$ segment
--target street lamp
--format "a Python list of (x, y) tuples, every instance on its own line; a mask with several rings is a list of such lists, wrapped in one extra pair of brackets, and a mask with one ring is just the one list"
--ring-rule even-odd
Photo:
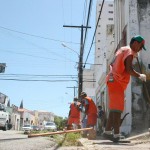
[(82, 35), (81, 38), (80, 53), (79, 55), (76, 51), (71, 48), (67, 46), (63, 43), (62, 42), (62, 46), (63, 46), (69, 49), (77, 54), (79, 59), (78, 68), (78, 96), (79, 98), (81, 91), (82, 93), (82, 89), (83, 75), (83, 69), (82, 65), (83, 61), (83, 42), (82, 44), (83, 39), (83, 35), (81, 34)]
[(69, 47), (64, 43), (62, 43), (62, 46), (69, 49), (77, 54), (79, 58), (79, 55), (76, 51)]

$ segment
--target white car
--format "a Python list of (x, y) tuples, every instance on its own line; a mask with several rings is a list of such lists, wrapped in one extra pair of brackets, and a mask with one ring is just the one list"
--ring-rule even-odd
[(24, 125), (22, 128), (22, 129), (24, 132), (25, 133), (30, 133), (33, 129), (31, 125)]
[(57, 131), (57, 127), (55, 123), (53, 122), (47, 122), (44, 127), (44, 130)]
[(5, 131), (9, 129), (8, 127), (9, 121), (9, 114), (10, 113), (6, 112), (6, 108), (5, 105), (0, 103), (0, 129), (4, 130)]

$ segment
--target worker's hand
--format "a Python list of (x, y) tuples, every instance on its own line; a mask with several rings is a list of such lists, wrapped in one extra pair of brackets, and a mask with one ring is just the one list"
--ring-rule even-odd
[(146, 75), (144, 74), (140, 74), (139, 79), (145, 82), (146, 82)]
[(138, 58), (139, 54), (138, 51), (136, 54), (135, 52), (134, 58)]

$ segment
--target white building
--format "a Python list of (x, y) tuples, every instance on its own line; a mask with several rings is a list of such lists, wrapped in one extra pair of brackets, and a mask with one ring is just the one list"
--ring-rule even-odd
[(42, 111), (38, 110), (35, 110), (37, 111), (34, 111), (38, 120), (38, 124), (40, 125), (44, 125), (46, 122), (50, 121), (54, 122), (54, 117), (55, 115), (53, 113), (41, 110)]
[[(83, 85), (83, 89), (88, 95), (89, 96), (93, 97), (94, 100), (97, 105), (102, 105), (106, 112), (107, 115), (107, 91), (105, 82), (106, 74), (108, 70), (108, 62), (113, 55), (112, 54), (114, 51), (114, 5), (113, 1), (107, 1), (107, 0), (104, 2), (104, 6), (102, 3), (104, 1), (100, 0), (97, 0), (96, 13), (96, 26), (99, 19), (99, 21), (95, 37), (95, 52), (94, 65), (90, 68), (92, 69), (84, 69), (83, 73), (85, 77), (91, 74), (91, 78), (89, 77), (87, 78), (95, 80), (94, 81), (94, 83), (86, 83), (86, 81)], [(100, 20), (99, 18), (100, 16)]]
[[(97, 105), (102, 105), (104, 108), (105, 109), (107, 108), (107, 91), (105, 81), (106, 75), (108, 68), (108, 61), (111, 54), (114, 49), (114, 5), (113, 1), (105, 1), (103, 5), (102, 4), (103, 1), (102, 0), (98, 0), (97, 2), (96, 19), (97, 17), (96, 21), (100, 17), (95, 39), (96, 39), (95, 52), (95, 64), (99, 64), (100, 65), (95, 65), (95, 69), (96, 85), (95, 89), (96, 101)], [(100, 13), (100, 9), (101, 11), (101, 16)], [(106, 112), (107, 112), (107, 110), (105, 110)]]
[(94, 66), (90, 66), (92, 67), (89, 69), (84, 69), (83, 72), (83, 91), (87, 93), (87, 95), (93, 99), (94, 101), (95, 99), (95, 77), (94, 70)]
[[(150, 59), (150, 52), (148, 49), (150, 48), (150, 44), (148, 43), (150, 38), (150, 14), (149, 16), (150, 8), (150, 1), (144, 0), (114, 0), (115, 8), (115, 48), (118, 48), (125, 45), (128, 45), (132, 37), (139, 34), (143, 36), (145, 39), (146, 43), (147, 51), (144, 51), (144, 50), (140, 52), (140, 56), (139, 58), (142, 65), (142, 70), (147, 76), (147, 86), (150, 90), (149, 86), (150, 80), (149, 82), (150, 77), (149, 72), (150, 74), (150, 67), (149, 69)], [(149, 127), (150, 123), (150, 113), (148, 107), (145, 102), (146, 98), (146, 96), (145, 89), (141, 88), (143, 87), (142, 82), (138, 81), (140, 80), (132, 77), (126, 91), (125, 111), (124, 113), (130, 112), (129, 113), (129, 114), (126, 118), (121, 127), (121, 130), (127, 134), (129, 134), (131, 131), (136, 130), (139, 132), (143, 129), (145, 129)], [(135, 66), (135, 70), (139, 70), (137, 61), (135, 60), (134, 62)]]

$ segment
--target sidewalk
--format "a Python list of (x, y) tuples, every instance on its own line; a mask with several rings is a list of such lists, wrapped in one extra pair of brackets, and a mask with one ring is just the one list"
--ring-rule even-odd
[(90, 150), (99, 150), (103, 149), (108, 150), (128, 150), (126, 149), (135, 150), (150, 150), (150, 133), (148, 132), (141, 134), (127, 138), (124, 140), (129, 140), (132, 142), (128, 143), (113, 143), (113, 142), (108, 140), (104, 140), (103, 137), (97, 137), (96, 140), (89, 140), (86, 138), (81, 138), (79, 141), (81, 145), (85, 147), (85, 149)]

